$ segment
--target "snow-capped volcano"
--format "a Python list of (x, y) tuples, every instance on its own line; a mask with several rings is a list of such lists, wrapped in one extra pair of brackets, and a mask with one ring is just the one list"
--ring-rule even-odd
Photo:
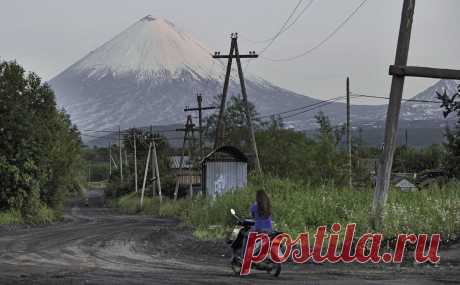
[[(213, 104), (213, 98), (222, 91), (225, 67), (225, 62), (213, 59), (210, 50), (202, 44), (167, 20), (149, 15), (141, 19), (113, 38), (90, 53), (55, 77), (49, 82), (56, 93), (58, 104), (66, 109), (75, 124), (81, 129), (100, 129), (113, 128), (118, 126), (125, 127), (182, 123), (185, 117), (184, 106), (196, 105), (196, 93), (203, 93), (205, 105)], [(245, 74), (246, 83), (249, 99), (256, 104), (258, 111), (262, 114), (269, 114), (287, 109), (318, 102), (318, 100), (303, 96), (275, 86), (262, 79), (250, 74)], [(236, 73), (233, 69), (229, 92), (230, 96), (239, 94), (239, 85)]]
[(69, 69), (78, 73), (87, 73), (89, 77), (98, 78), (104, 77), (109, 73), (113, 76), (120, 76), (134, 74), (140, 79), (146, 79), (164, 76), (168, 76), (172, 78), (178, 78), (184, 70), (190, 72), (196, 79), (214, 77), (209, 73), (215, 61), (208, 50), (200, 43), (187, 34), (178, 30), (172, 23), (162, 18), (158, 18), (148, 15), (137, 22), (108, 42), (89, 54)]
[[(149, 15), (136, 22), (112, 39), (91, 52), (58, 75), (49, 82), (56, 94), (58, 104), (66, 109), (74, 123), (82, 130), (112, 129), (119, 126), (123, 128), (184, 123), (185, 119), (184, 106), (196, 106), (196, 93), (202, 93), (204, 98), (203, 106), (212, 105), (216, 95), (221, 93), (226, 62), (213, 59), (210, 50), (202, 44), (167, 20)], [(329, 116), (334, 124), (342, 123), (345, 119), (346, 109), (343, 103), (327, 103), (320, 109), (308, 110), (308, 105), (317, 104), (319, 100), (298, 94), (274, 85), (254, 75), (245, 74), (246, 84), (249, 100), (254, 103), (259, 114), (266, 115), (279, 113), (294, 109), (299, 110), (295, 116), (288, 116), (284, 123), (289, 127), (304, 129), (316, 127), (314, 116), (321, 110)], [(377, 122), (385, 119), (386, 106), (362, 106), (352, 106), (352, 122), (367, 121)], [(439, 117), (436, 105), (427, 114), (427, 107), (414, 104), (405, 104), (402, 108), (402, 119)], [(229, 96), (237, 96), (240, 92), (236, 71), (233, 70), (229, 88)], [(251, 47), (240, 46), (240, 50), (250, 50)], [(306, 112), (299, 111), (301, 106), (306, 106)]]

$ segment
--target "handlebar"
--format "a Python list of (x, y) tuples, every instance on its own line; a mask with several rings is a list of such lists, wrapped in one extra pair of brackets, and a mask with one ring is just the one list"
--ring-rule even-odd
[(241, 219), (243, 220), (239, 220), (238, 223), (239, 225), (244, 226), (250, 227), (251, 226), (255, 225), (255, 221), (252, 219)]

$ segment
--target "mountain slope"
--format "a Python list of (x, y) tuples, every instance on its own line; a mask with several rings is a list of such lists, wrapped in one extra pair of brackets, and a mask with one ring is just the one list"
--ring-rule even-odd
[[(57, 95), (58, 104), (64, 107), (71, 115), (73, 121), (81, 129), (105, 129), (120, 125), (124, 127), (166, 124), (182, 122), (185, 116), (183, 110), (184, 106), (196, 105), (195, 97), (197, 92), (203, 93), (206, 106), (213, 103), (214, 95), (221, 93), (225, 66), (223, 62), (213, 59), (210, 52), (200, 43), (178, 29), (170, 22), (164, 19), (147, 16), (134, 24), (105, 44), (93, 51), (58, 75), (49, 82)], [(247, 74), (246, 82), (250, 101), (255, 103), (259, 112), (263, 114), (274, 113), (280, 110), (316, 103), (318, 100), (299, 95), (275, 86), (264, 80)], [(238, 75), (233, 71), (229, 91), (230, 96), (239, 94), (239, 85), (236, 80)]]
[[(136, 126), (163, 125), (183, 123), (185, 118), (184, 106), (196, 106), (196, 93), (202, 93), (204, 97), (203, 105), (207, 106), (215, 104), (214, 97), (222, 92), (222, 87), (226, 62), (213, 59), (209, 49), (189, 35), (181, 31), (170, 22), (164, 19), (147, 16), (132, 25), (109, 41), (88, 54), (55, 77), (49, 83), (55, 91), (58, 104), (66, 109), (72, 120), (81, 130), (90, 129), (112, 129), (119, 126), (126, 128)], [(251, 74), (245, 74), (246, 84), (249, 100), (255, 104), (258, 112), (262, 115), (274, 114), (301, 107), (319, 103), (319, 100), (304, 96), (279, 87)], [(306, 108), (302, 110), (311, 110), (285, 119), (286, 126), (301, 129), (307, 129), (316, 127), (314, 116), (322, 109), (335, 125), (345, 121), (345, 104), (333, 102), (319, 109)], [(403, 120), (439, 118), (441, 113), (436, 105), (428, 107), (422, 104), (410, 102), (403, 104), (401, 115)], [(357, 105), (352, 107), (352, 120), (355, 126), (362, 122), (377, 122), (385, 119), (386, 106), (373, 106)], [(235, 96), (240, 93), (237, 72), (233, 69), (229, 89), (229, 96)], [(431, 94), (433, 90), (426, 90), (425, 94)], [(297, 112), (292, 112), (284, 115), (291, 115)]]

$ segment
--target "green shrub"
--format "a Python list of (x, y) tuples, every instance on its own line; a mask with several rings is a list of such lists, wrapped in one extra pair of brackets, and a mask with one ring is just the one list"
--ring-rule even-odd
[(4, 212), (0, 212), (0, 224), (19, 224), (23, 223), (23, 220), (21, 214), (19, 210), (10, 209), (10, 210)]

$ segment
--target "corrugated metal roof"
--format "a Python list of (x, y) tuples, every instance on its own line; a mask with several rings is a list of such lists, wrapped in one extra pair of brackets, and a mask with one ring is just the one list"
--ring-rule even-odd
[(222, 161), (233, 161), (248, 162), (248, 159), (246, 155), (237, 148), (232, 146), (223, 146), (216, 149), (204, 157), (203, 161), (201, 162), (203, 163), (209, 160)]

